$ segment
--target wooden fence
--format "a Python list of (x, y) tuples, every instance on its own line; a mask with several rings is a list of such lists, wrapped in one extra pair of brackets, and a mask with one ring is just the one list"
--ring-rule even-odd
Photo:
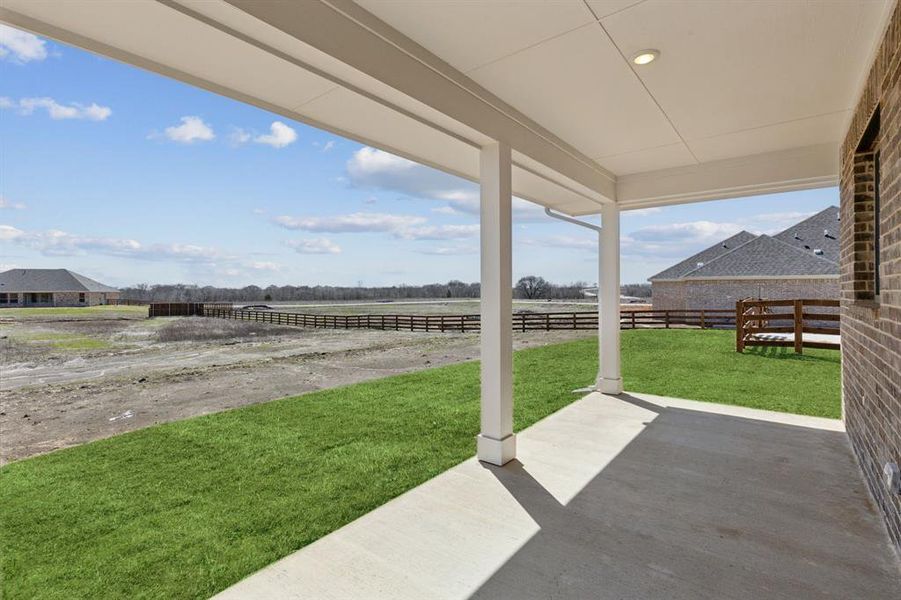
[[(747, 300), (737, 301), (735, 312), (736, 334), (736, 352), (742, 352), (747, 346), (772, 346), (793, 347), (796, 353), (802, 353), (804, 347), (813, 348), (840, 348), (839, 341), (818, 340), (804, 340), (803, 333), (839, 336), (840, 332), (840, 314), (834, 311), (826, 312), (809, 309), (824, 308), (837, 309), (840, 305), (838, 300), (812, 299), (782, 300)], [(791, 339), (785, 334), (792, 334)]]
[(204, 303), (151, 303), (149, 306), (149, 317), (184, 316), (204, 316)]
[[(338, 329), (365, 329), (437, 332), (476, 332), (480, 330), (480, 314), (452, 315), (411, 315), (389, 314), (335, 315), (235, 309), (229, 304), (199, 304), (194, 313), (185, 308), (185, 314), (293, 326)], [(621, 312), (621, 327), (625, 329), (685, 327), (710, 328), (731, 328), (734, 324), (734, 314), (731, 309), (715, 310), (641, 310)], [(513, 331), (598, 330), (598, 316), (596, 311), (578, 311), (573, 312), (515, 313), (512, 317)], [(176, 316), (178, 312), (170, 308), (163, 308), (158, 313), (151, 305), (151, 316)]]

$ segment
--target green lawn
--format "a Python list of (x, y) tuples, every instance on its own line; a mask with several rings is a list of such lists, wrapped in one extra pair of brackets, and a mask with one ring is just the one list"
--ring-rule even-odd
[[(301, 396), (151, 428), (8, 465), (0, 470), (0, 543), (3, 598), (205, 598), (273, 561), (317, 539), (472, 455), (478, 426), (478, 363), (464, 363)], [(626, 389), (826, 416), (839, 415), (839, 365), (836, 351), (813, 351), (801, 358), (784, 352), (736, 355), (731, 331), (636, 331), (623, 332), (623, 361)], [(522, 429), (578, 398), (570, 390), (592, 383), (597, 365), (594, 339), (519, 351), (515, 358), (515, 426)]]
[(0, 317), (12, 317), (16, 319), (45, 319), (49, 317), (112, 318), (110, 317), (137, 318), (148, 315), (148, 306), (105, 306), (79, 307), (43, 307), (9, 308), (0, 309)]

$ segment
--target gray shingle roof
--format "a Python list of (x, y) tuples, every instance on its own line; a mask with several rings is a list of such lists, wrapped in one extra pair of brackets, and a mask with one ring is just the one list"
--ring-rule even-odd
[(0, 273), (0, 292), (119, 292), (116, 288), (105, 285), (84, 276), (65, 269), (13, 269)]
[(821, 257), (837, 263), (839, 259), (839, 207), (831, 206), (822, 211), (775, 235), (773, 237), (778, 240), (810, 253), (818, 249), (822, 251)]
[(755, 235), (746, 231), (742, 231), (702, 251), (651, 277), (650, 280), (659, 279), (677, 279), (698, 268), (698, 264), (702, 263), (706, 264), (748, 242), (755, 239)]
[(650, 280), (716, 277), (786, 276), (838, 275), (839, 241), (839, 208), (831, 206), (773, 236), (763, 235), (759, 236), (743, 231), (651, 277)]
[(838, 275), (838, 264), (806, 251), (797, 248), (767, 235), (761, 235), (731, 252), (721, 255), (716, 259), (684, 275), (684, 279), (700, 279), (712, 277), (726, 277), (785, 276)]

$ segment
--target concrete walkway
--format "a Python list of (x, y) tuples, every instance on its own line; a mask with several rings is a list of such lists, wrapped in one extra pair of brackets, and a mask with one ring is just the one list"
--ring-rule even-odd
[(840, 421), (799, 416), (637, 394), (612, 397), (593, 393), (519, 434), (519, 460), (499, 469), (470, 459), (288, 557), (273, 564), (218, 595), (217, 599), (338, 599), (529, 598), (806, 599), (898, 599), (901, 588), (901, 571), (883, 526), (871, 506)]

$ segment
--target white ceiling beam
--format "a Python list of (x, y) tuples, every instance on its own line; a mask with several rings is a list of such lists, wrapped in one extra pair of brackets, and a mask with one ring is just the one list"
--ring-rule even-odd
[(286, 2), (278, 0), (224, 0), (229, 4), (324, 53), (493, 139), (508, 143), (517, 151), (539, 162), (610, 200), (615, 200), (615, 176), (589, 158), (506, 103), (438, 57), (349, 0), (322, 0), (298, 2)]
[(617, 182), (617, 197), (620, 210), (625, 210), (749, 196), (834, 186), (838, 184), (839, 154), (837, 145), (830, 143), (710, 162), (702, 164), (620, 176)]

